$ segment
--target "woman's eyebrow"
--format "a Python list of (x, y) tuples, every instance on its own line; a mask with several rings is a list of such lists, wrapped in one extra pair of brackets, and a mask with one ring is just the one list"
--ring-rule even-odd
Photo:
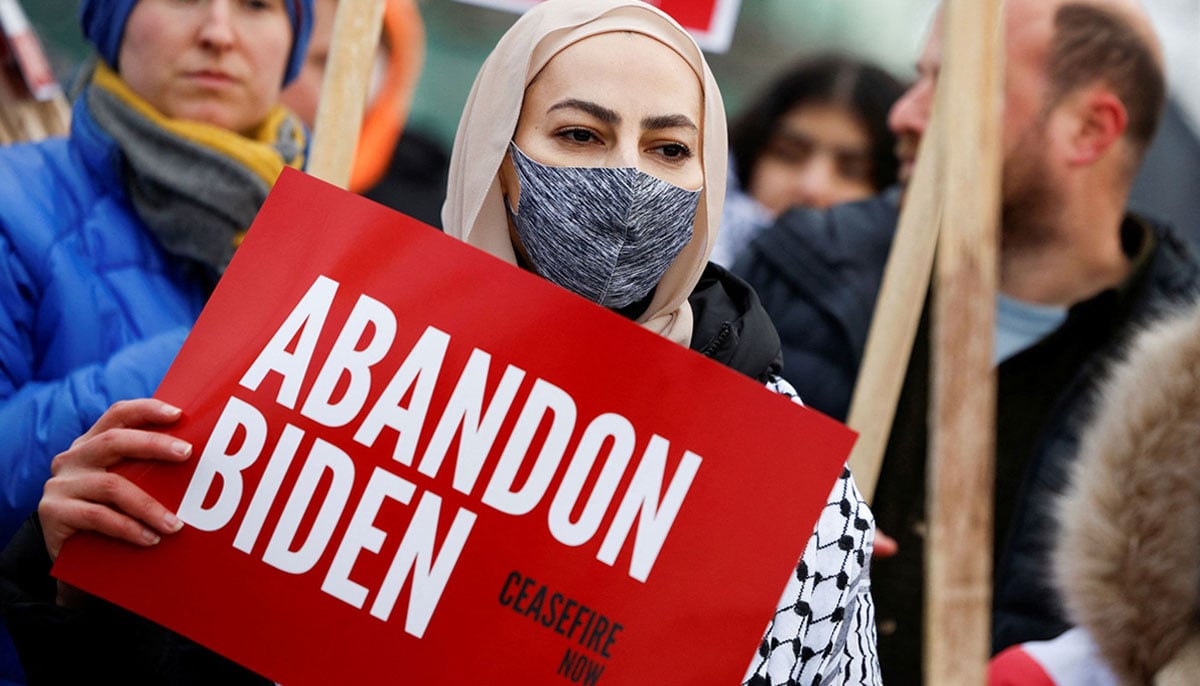
[(673, 128), (685, 128), (694, 130), (698, 130), (698, 126), (688, 117), (682, 114), (674, 114), (670, 115), (661, 115), (644, 118), (641, 122), (642, 129), (653, 130)]
[(548, 113), (559, 109), (574, 109), (582, 111), (608, 124), (620, 124), (621, 118), (617, 112), (593, 102), (578, 99), (570, 98), (558, 102), (550, 107), (547, 111)]

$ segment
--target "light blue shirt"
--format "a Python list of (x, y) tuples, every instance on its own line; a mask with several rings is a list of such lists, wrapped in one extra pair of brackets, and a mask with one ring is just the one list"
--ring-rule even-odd
[(997, 293), (997, 303), (994, 348), (994, 364), (998, 365), (1004, 361), (1039, 342), (1059, 327), (1067, 318), (1067, 308), (1059, 306), (1048, 306), (1022, 301)]

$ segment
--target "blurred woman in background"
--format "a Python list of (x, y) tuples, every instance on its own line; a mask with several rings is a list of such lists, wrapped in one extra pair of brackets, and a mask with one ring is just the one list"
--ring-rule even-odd
[(904, 90), (904, 85), (878, 66), (850, 57), (827, 55), (803, 61), (770, 83), (730, 126), (730, 153), (734, 175), (729, 185), (721, 235), (712, 259), (728, 266), (742, 247), (778, 215), (794, 205), (821, 208), (868, 197), (897, 182), (896, 139), (887, 126), (888, 111)]
[[(116, 401), (152, 395), (284, 165), (303, 166), (307, 143), (304, 125), (279, 103), (280, 90), (301, 70), (312, 19), (312, 0), (83, 0), (80, 15), (83, 32), (100, 57), (73, 109), (69, 136), (0, 149), (0, 435), (0, 544), (5, 543), (36, 507), (56, 454), (66, 450)], [(59, 650), (75, 638), (84, 644), (97, 638), (88, 624), (49, 621), (35, 612), (21, 619), (6, 611), (5, 620), (14, 631), (22, 620), (41, 627), (26, 644), (49, 674), (28, 669), (30, 654), (22, 655), (30, 679), (44, 683), (97, 683), (91, 658), (113, 660), (90, 650), (65, 659)], [(80, 500), (81, 509), (103, 507)]]
[[(408, 119), (425, 58), (425, 28), (416, 0), (385, 0), (381, 34), (348, 189), (435, 227), (441, 227), (440, 213), (445, 197), (448, 162), (448, 152), (427, 133), (412, 126)], [(310, 129), (314, 128), (332, 42), (338, 0), (315, 0), (315, 19), (307, 57), (299, 76), (282, 93), (282, 102), (302, 119)]]

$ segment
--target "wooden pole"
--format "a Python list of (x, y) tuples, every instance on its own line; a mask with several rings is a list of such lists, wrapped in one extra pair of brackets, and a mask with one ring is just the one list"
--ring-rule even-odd
[(16, 133), (12, 131), (6, 120), (3, 116), (0, 116), (0, 146), (8, 145), (18, 141)]
[(931, 121), (924, 135), (881, 286), (847, 423), (861, 434), (849, 461), (857, 482), (868, 501), (873, 498), (937, 250), (931, 358), (930, 455), (927, 478), (929, 536), (926, 546), (925, 674), (927, 684), (984, 684), (990, 648), (990, 623), (996, 386), (991, 356), (995, 305), (997, 227), (1001, 168), (1000, 141), (1004, 51), (1002, 0), (946, 0), (943, 6), (943, 62)]
[(424, 27), (417, 0), (385, 0), (382, 39), (388, 47), (388, 64), (384, 80), (379, 88), (379, 94), (370, 104), (356, 148), (356, 154), (349, 186), (351, 190), (362, 191), (377, 183), (385, 174), (393, 158), (396, 144), (404, 130), (424, 63), (426, 39)]
[(848, 417), (848, 425), (860, 435), (848, 460), (856, 482), (868, 503), (873, 499), (900, 393), (929, 284), (942, 210), (940, 119), (936, 109), (920, 145), (913, 174), (908, 185), (900, 218), (886, 264), (866, 346)]
[(47, 101), (38, 102), (36, 106), (40, 120), (48, 135), (57, 136), (64, 136), (69, 133), (71, 113), (70, 108), (65, 96), (60, 92), (57, 96)]
[(0, 88), (0, 143), (35, 142), (51, 136), (65, 136), (69, 131), (70, 110), (64, 96), (60, 93), (45, 101), (38, 101), (27, 95), (10, 88)]
[(329, 58), (316, 119), (307, 170), (312, 175), (343, 188), (348, 186), (354, 160), (354, 154), (362, 124), (371, 70), (381, 35), (384, 0), (338, 0)]
[(7, 83), (1, 83), (0, 88), (0, 144), (9, 144), (23, 142), (35, 142), (51, 136), (64, 136), (69, 132), (70, 107), (61, 91), (45, 101), (37, 101), (26, 91), (20, 90)]
[(927, 498), (929, 533), (926, 546), (925, 603), (925, 671), (927, 684), (986, 684), (990, 651), (996, 387), (992, 356), (997, 272), (998, 223), (1002, 158), (1000, 151), (1004, 54), (1003, 0), (945, 0), (943, 28), (944, 63), (939, 77), (937, 106), (945, 116), (941, 151), (944, 210), (936, 263), (932, 325), (932, 367)]

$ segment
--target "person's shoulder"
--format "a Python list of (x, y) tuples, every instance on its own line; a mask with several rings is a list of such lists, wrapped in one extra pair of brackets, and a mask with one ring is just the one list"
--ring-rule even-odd
[[(1121, 248), (1129, 262), (1130, 267), (1121, 282), (1071, 308), (1085, 307), (1098, 303), (1113, 303), (1116, 327), (1109, 332), (1113, 341), (1121, 343), (1141, 327), (1200, 297), (1200, 261), (1193, 247), (1168, 224), (1141, 213), (1126, 211), (1120, 225)], [(1101, 311), (1109, 306), (1101, 304)]]
[(53, 191), (64, 184), (64, 172), (71, 168), (71, 155), (68, 142), (65, 138), (56, 138), (32, 143), (22, 143), (0, 148), (0, 225), (25, 224), (18, 219), (24, 214), (40, 210), (53, 210), (56, 205), (41, 203), (41, 199), (54, 195)]
[(831, 228), (857, 229), (863, 232), (866, 236), (890, 242), (899, 219), (902, 190), (901, 186), (893, 186), (877, 194), (861, 200), (834, 205), (827, 210), (827, 221)]
[(895, 188), (859, 201), (839, 204), (825, 209), (795, 207), (781, 214), (772, 226), (761, 234), (760, 242), (766, 247), (783, 247), (787, 248), (821, 246), (843, 249), (862, 246), (866, 242), (889, 245), (899, 217), (899, 189)]
[(0, 174), (20, 183), (7, 183), (0, 185), (0, 194), (11, 196), (22, 194), (24, 186), (33, 183), (52, 182), (55, 170), (69, 164), (71, 156), (68, 139), (59, 137), (31, 143), (18, 143), (0, 148)]
[(741, 279), (716, 263), (709, 262), (688, 300), (693, 312), (692, 348), (734, 370), (755, 379), (762, 380), (776, 373), (782, 365), (781, 347), (779, 337), (771, 320), (751, 286)]
[(1200, 295), (1200, 258), (1195, 249), (1170, 225), (1145, 215), (1130, 213), (1125, 220), (1131, 222), (1147, 227), (1153, 235), (1152, 252), (1147, 272), (1150, 287), (1144, 290), (1143, 299), (1151, 302), (1165, 299), (1170, 301), (1191, 300)]
[(786, 278), (809, 280), (813, 278), (823, 279), (834, 275), (834, 269), (881, 270), (887, 256), (899, 217), (899, 189), (890, 189), (885, 192), (859, 201), (837, 205), (826, 209), (796, 207), (780, 215), (773, 224), (762, 231), (736, 261), (734, 271), (742, 276), (764, 268)]
[(50, 245), (63, 239), (64, 234), (80, 230), (85, 223), (86, 215), (94, 209), (103, 194), (86, 165), (79, 158), (79, 152), (68, 138), (53, 138), (33, 143), (19, 144), (0, 149), (0, 234), (7, 239), (12, 249), (34, 259), (46, 253)]

